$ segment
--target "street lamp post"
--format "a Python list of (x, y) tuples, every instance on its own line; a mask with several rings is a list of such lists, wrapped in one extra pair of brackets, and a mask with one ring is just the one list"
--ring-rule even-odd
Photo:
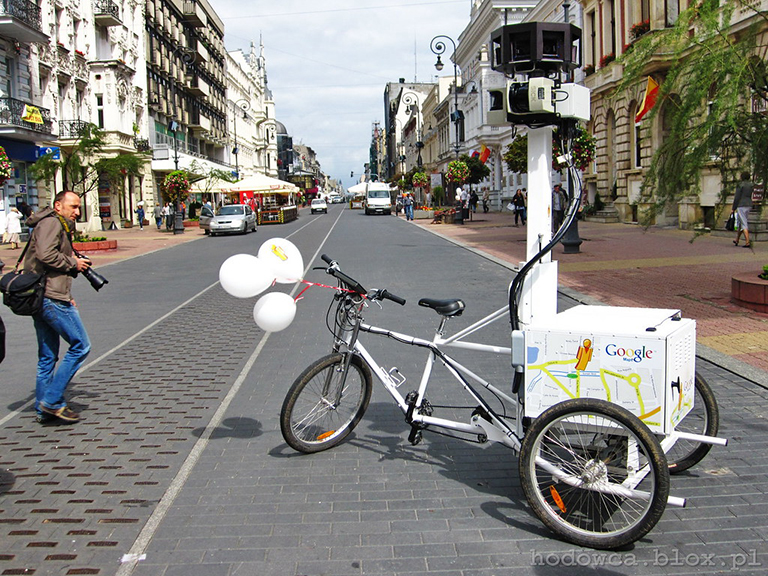
[(239, 150), (237, 140), (237, 125), (238, 109), (243, 110), (243, 118), (247, 118), (247, 112), (250, 110), (251, 106), (249, 101), (245, 99), (239, 99), (239, 100), (232, 102), (234, 115), (233, 119), (234, 129), (234, 146), (232, 151), (235, 157), (235, 176), (238, 180), (240, 179), (239, 170)]
[[(174, 218), (173, 220), (174, 224), (173, 228), (174, 234), (184, 234), (183, 217), (181, 207), (181, 200), (178, 200), (174, 209)], [(178, 171), (179, 167), (179, 160), (178, 149), (177, 132), (179, 129), (179, 125), (176, 120), (172, 120), (167, 128), (173, 133), (174, 153), (174, 161), (175, 171)]]
[(458, 102), (458, 69), (455, 61), (456, 45), (455, 41), (449, 37), (444, 35), (440, 35), (433, 38), (430, 43), (430, 48), (433, 53), (437, 55), (437, 60), (435, 64), (435, 68), (440, 71), (445, 67), (440, 56), (445, 53), (447, 47), (443, 39), (450, 41), (453, 47), (454, 87), (453, 86), (454, 98), (454, 111), (450, 116), (455, 125), (455, 156), (459, 158), (460, 144), (459, 140), (460, 136), (460, 124), (463, 114), (459, 109)]
[(416, 116), (416, 143), (415, 143), (417, 150), (417, 166), (420, 170), (423, 166), (422, 153), (421, 151), (424, 146), (422, 139), (422, 128), (421, 109), (419, 103), (418, 96), (412, 92), (407, 92), (402, 95), (402, 100), (407, 106), (411, 108), (411, 115), (413, 115), (413, 111), (415, 108)]

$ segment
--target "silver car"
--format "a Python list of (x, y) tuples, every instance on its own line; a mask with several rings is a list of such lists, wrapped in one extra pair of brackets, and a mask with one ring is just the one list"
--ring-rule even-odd
[(220, 207), (215, 217), (214, 215), (206, 225), (203, 224), (203, 214), (201, 211), (201, 218), (200, 227), (209, 232), (211, 236), (228, 233), (247, 233), (257, 228), (256, 215), (249, 205), (228, 205)]

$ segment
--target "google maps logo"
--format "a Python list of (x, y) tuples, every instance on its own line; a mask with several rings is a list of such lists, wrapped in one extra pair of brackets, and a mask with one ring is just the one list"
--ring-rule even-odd
[(623, 358), (626, 362), (634, 362), (638, 363), (646, 359), (651, 360), (654, 351), (649, 349), (645, 346), (636, 349), (619, 347), (615, 344), (608, 344), (605, 349), (607, 356), (615, 356)]

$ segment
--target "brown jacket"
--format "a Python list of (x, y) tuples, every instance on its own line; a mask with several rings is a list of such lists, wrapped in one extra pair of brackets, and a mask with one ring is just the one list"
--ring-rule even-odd
[[(30, 240), (29, 247), (24, 262), (24, 270), (29, 272), (46, 274), (46, 289), (45, 296), (52, 299), (69, 302), (72, 300), (71, 293), (71, 285), (77, 269), (77, 262), (73, 254), (73, 248), (65, 230), (52, 208), (46, 208), (30, 216), (27, 220), (27, 224), (34, 227)], [(67, 221), (71, 231), (75, 229), (75, 222)]]

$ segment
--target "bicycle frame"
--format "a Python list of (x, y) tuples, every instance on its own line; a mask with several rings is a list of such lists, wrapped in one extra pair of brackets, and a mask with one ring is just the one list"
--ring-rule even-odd
[[(500, 443), (519, 453), (524, 432), (522, 406), (518, 399), (498, 388), (443, 352), (439, 346), (511, 356), (513, 349), (464, 340), (470, 335), (507, 316), (509, 307), (505, 306), (449, 337), (443, 337), (447, 318), (442, 316), (432, 341), (363, 323), (360, 315), (365, 304), (365, 300), (355, 304), (353, 327), (348, 332), (348, 339), (337, 338), (336, 349), (345, 344), (347, 354), (359, 354), (387, 390), (406, 417), (406, 421), (415, 429), (433, 426), (462, 433), (476, 435), (481, 442), (489, 441)], [(400, 382), (394, 379), (391, 374), (382, 369), (359, 339), (359, 331), (390, 338), (402, 343), (427, 349), (428, 355), (415, 398), (405, 397), (399, 390)], [(488, 419), (475, 412), (468, 423), (436, 417), (420, 412), (425, 405), (426, 393), (436, 358), (440, 359), (462, 387), (484, 411)], [(619, 496), (631, 496), (648, 499), (649, 493), (635, 489), (648, 473), (648, 467), (634, 466), (634, 473), (628, 476), (621, 486), (613, 485), (592, 485), (589, 490)], [(499, 415), (473, 386), (470, 381), (489, 391), (515, 410), (515, 428), (509, 425), (505, 417)], [(561, 481), (576, 487), (583, 487), (584, 481), (581, 477), (567, 474), (538, 456), (535, 463)], [(685, 506), (685, 498), (668, 496), (668, 505)], [(347, 357), (345, 367), (350, 363)], [(631, 459), (632, 450), (627, 453)]]

